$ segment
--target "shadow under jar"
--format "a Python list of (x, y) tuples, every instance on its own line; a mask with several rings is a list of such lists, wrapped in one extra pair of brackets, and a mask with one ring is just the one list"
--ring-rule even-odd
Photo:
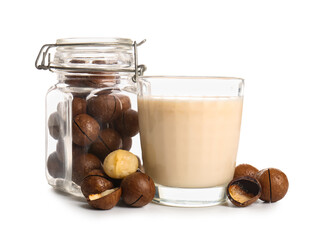
[(153, 201), (164, 205), (190, 207), (210, 206), (222, 203), (226, 200), (226, 185), (232, 180), (234, 173), (239, 140), (243, 99), (243, 80), (237, 78), (215, 77), (174, 77), (162, 76), (156, 77), (140, 76), (138, 80), (138, 110), (142, 156), (145, 172), (154, 180), (156, 187), (156, 193)]
[[(48, 90), (46, 99), (46, 176), (49, 184), (55, 188), (77, 196), (83, 196), (80, 187), (81, 181), (93, 170), (102, 168), (102, 164), (107, 155), (111, 152), (118, 149), (130, 150), (139, 156), (139, 132), (137, 108), (135, 74), (144, 72), (137, 65), (137, 44), (130, 39), (118, 38), (111, 39), (107, 38), (92, 39), (72, 38), (57, 40), (56, 44), (48, 44), (43, 46), (39, 55), (43, 54), (43, 61), (39, 64), (39, 56), (36, 63), (36, 67), (44, 70), (48, 69), (56, 73), (58, 82)], [(51, 62), (48, 52), (55, 50), (54, 58)], [(45, 57), (48, 57), (47, 64), (45, 64)], [(132, 120), (127, 123), (127, 119)]]

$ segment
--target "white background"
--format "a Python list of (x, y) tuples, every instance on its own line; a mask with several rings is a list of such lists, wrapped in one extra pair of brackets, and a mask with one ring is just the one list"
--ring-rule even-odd
[[(318, 212), (317, 202), (318, 121), (317, 108), (318, 76), (318, 37), (317, 33), (318, 15), (317, 1), (270, 0), (264, 1), (249, 0), (237, 1), (136, 1), (65, 1), (2, 1), (0, 9), (1, 113), (0, 121), (1, 161), (0, 173), (1, 195), (0, 214), (2, 221), (0, 239), (197, 239), (201, 238), (208, 239), (284, 239), (288, 237), (313, 239), (317, 225), (315, 217)], [(289, 178), (290, 187), (285, 199), (273, 204), (258, 203), (246, 208), (237, 208), (230, 205), (191, 209), (165, 207), (152, 204), (140, 209), (117, 207), (109, 211), (93, 211), (82, 201), (54, 191), (46, 182), (44, 171), (44, 100), (47, 89), (54, 84), (54, 74), (36, 70), (33, 63), (42, 44), (53, 43), (59, 37), (112, 37), (127, 37), (139, 41), (146, 38), (148, 42), (140, 48), (140, 63), (145, 63), (148, 67), (147, 75), (202, 75), (243, 77), (246, 83), (241, 138), (237, 162), (253, 164), (260, 169), (267, 167), (275, 167), (283, 170)]]

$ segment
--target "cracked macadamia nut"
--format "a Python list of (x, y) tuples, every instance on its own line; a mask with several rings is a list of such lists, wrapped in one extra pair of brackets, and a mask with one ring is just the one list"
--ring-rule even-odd
[(89, 154), (83, 154), (73, 158), (72, 169), (73, 170), (72, 175), (72, 179), (75, 183), (80, 184), (81, 182), (92, 170), (97, 169), (101, 169), (101, 165), (100, 161), (95, 155), (91, 154), (87, 153)]
[(122, 106), (120, 101), (116, 94), (103, 94), (101, 95), (95, 96), (91, 98), (87, 101), (87, 108), (88, 114), (89, 114), (94, 117), (97, 121), (103, 125), (112, 121), (117, 118), (120, 114), (122, 110)]
[(266, 202), (276, 202), (282, 199), (286, 194), (288, 190), (289, 184), (287, 177), (281, 170), (273, 168), (268, 168), (260, 171), (256, 174), (256, 177), (260, 183), (262, 187), (262, 192), (260, 198), (262, 200)]
[(104, 177), (99, 175), (90, 175), (86, 177), (85, 177), (81, 183), (81, 190), (83, 194), (87, 199), (89, 195), (94, 194), (102, 193), (103, 192), (114, 187), (112, 183)]
[(108, 128), (99, 132), (98, 138), (96, 139), (94, 143), (92, 143), (89, 149), (89, 152), (96, 155), (103, 162), (106, 157), (109, 153), (118, 149), (122, 147), (122, 139), (118, 132), (113, 129), (109, 128)]
[(145, 174), (140, 172), (137, 172), (130, 175), (123, 179), (121, 186), (122, 190), (122, 198), (125, 203), (130, 206), (135, 207), (141, 207), (151, 202), (154, 197), (155, 193), (155, 186), (153, 181), (149, 176)]
[(116, 129), (122, 136), (131, 137), (135, 136), (139, 131), (138, 114), (139, 113), (131, 109), (129, 109), (125, 111), (114, 121), (115, 130)]
[(99, 130), (100, 132), (100, 127), (97, 121), (93, 118), (87, 114), (80, 114), (73, 118), (72, 131), (73, 142), (78, 145), (81, 146), (86, 146), (90, 144), (96, 140), (98, 136)]
[(259, 170), (251, 165), (247, 164), (242, 164), (238, 165), (235, 169), (234, 178), (236, 178), (246, 176), (254, 177), (255, 175)]
[(227, 189), (227, 195), (230, 201), (235, 205), (239, 207), (245, 207), (255, 202), (260, 197), (261, 193), (261, 187), (260, 183), (256, 179), (249, 176), (244, 176), (234, 179), (228, 184)]
[(117, 150), (112, 152), (105, 158), (103, 166), (105, 173), (110, 177), (116, 179), (121, 179), (137, 171), (138, 167), (138, 158), (133, 154), (127, 151), (119, 149), (120, 150)]
[(107, 210), (108, 210), (112, 208), (117, 204), (120, 199), (122, 192), (122, 191), (120, 187), (119, 188), (115, 188), (109, 189), (101, 193), (93, 194), (89, 195), (87, 199), (87, 201), (89, 205), (96, 209)]

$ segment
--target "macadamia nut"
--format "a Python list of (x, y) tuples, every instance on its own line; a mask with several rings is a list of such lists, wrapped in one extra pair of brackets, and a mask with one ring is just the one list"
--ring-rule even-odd
[(112, 152), (105, 158), (103, 166), (105, 172), (109, 177), (117, 179), (121, 179), (137, 171), (138, 167), (138, 158), (133, 154), (125, 150), (120, 149)]

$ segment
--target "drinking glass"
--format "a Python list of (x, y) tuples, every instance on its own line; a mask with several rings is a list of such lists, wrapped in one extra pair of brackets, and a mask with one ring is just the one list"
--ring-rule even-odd
[(138, 101), (138, 113), (143, 164), (146, 173), (155, 180), (156, 192), (153, 202), (171, 206), (194, 207), (210, 206), (226, 202), (226, 187), (233, 177), (236, 164), (236, 159), (239, 141), (243, 100), (243, 89), (244, 83), (243, 79), (226, 77), (187, 77), (165, 76), (140, 76), (137, 81)]

